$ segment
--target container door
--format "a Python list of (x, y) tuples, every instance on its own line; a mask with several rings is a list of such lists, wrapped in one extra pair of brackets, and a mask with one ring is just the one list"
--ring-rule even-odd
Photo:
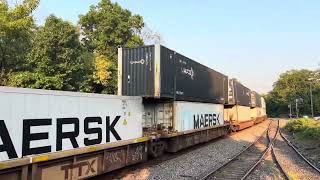
[(123, 49), (122, 56), (123, 63), (122, 68), (122, 95), (150, 97), (154, 95), (154, 46), (146, 46), (144, 47), (140, 47), (127, 49)]
[(165, 47), (161, 46), (161, 55), (160, 53), (161, 61), (161, 97), (172, 98), (174, 98), (175, 80), (175, 56), (176, 53), (173, 51)]

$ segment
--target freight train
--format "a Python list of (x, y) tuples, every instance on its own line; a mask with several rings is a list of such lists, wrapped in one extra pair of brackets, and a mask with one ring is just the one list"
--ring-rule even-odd
[(160, 156), (165, 152), (175, 152), (225, 135), (232, 131), (237, 131), (254, 125), (267, 119), (264, 99), (257, 93), (244, 86), (236, 80), (205, 66), (161, 45), (153, 45), (133, 48), (119, 48), (118, 53), (118, 95), (108, 95), (31, 89), (4, 87), (0, 87), (0, 179), (81, 179), (91, 177), (145, 161), (150, 157)]

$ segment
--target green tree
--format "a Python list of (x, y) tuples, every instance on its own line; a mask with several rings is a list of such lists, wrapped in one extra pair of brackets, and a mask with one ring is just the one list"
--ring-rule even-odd
[(292, 110), (295, 111), (295, 99), (301, 99), (304, 101), (298, 103), (299, 109), (299, 115), (311, 114), (310, 101), (311, 103), (310, 92), (310, 85), (312, 86), (315, 111), (316, 114), (320, 114), (320, 85), (319, 78), (316, 72), (318, 71), (312, 71), (303, 69), (301, 70), (294, 70), (288, 71), (280, 75), (278, 81), (274, 83), (273, 90), (269, 94), (265, 96), (267, 102), (268, 114), (273, 116), (277, 116), (281, 115), (288, 114), (288, 105), (291, 104), (292, 106)]
[(273, 91), (277, 93), (281, 99), (283, 101), (287, 102), (291, 102), (299, 98), (306, 99), (307, 96), (308, 98), (309, 88), (309, 78), (313, 77), (313, 72), (309, 70), (292, 70), (281, 74), (279, 80), (274, 84), (274, 88)]
[(26, 55), (31, 48), (32, 38), (36, 27), (32, 16), (32, 12), (36, 9), (39, 3), (39, 0), (25, 0), (21, 3), (12, 8), (9, 7), (7, 1), (1, 0), (0, 3), (0, 85), (5, 85), (7, 81), (8, 73), (17, 71), (23, 69), (22, 65), (24, 64)]
[[(95, 74), (94, 78), (95, 85), (94, 86), (95, 92), (111, 93), (115, 93), (117, 88), (117, 47), (132, 47), (140, 45), (143, 45), (143, 40), (139, 35), (144, 24), (141, 16), (132, 14), (129, 10), (123, 8), (116, 3), (113, 3), (109, 0), (102, 0), (97, 6), (91, 6), (88, 13), (80, 16), (80, 23), (81, 31), (83, 36), (82, 41), (87, 49), (91, 52), (97, 54), (95, 59), (103, 57), (107, 65), (105, 70), (107, 75), (108, 73), (110, 78), (103, 83)], [(101, 72), (101, 67), (94, 66), (96, 67), (94, 74)]]
[(288, 102), (284, 101), (280, 98), (278, 94), (272, 91), (272, 92), (269, 93), (265, 95), (264, 96), (266, 103), (267, 108), (267, 112), (268, 116), (272, 117), (287, 116), (288, 114)]
[(79, 33), (76, 28), (72, 24), (54, 16), (50, 15), (46, 20), (45, 25), (39, 28), (34, 39), (33, 46), (27, 57), (27, 61), (25, 67), (26, 71), (15, 73), (9, 78), (9, 85), (21, 87), (51, 89), (62, 90), (77, 91), (82, 89), (83, 83), (86, 79), (87, 70), (91, 68), (85, 66), (92, 63), (85, 61), (89, 59), (83, 52), (84, 51), (79, 40)]

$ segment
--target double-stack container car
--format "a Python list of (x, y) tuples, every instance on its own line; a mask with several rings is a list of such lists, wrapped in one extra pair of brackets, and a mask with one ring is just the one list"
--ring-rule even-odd
[(252, 104), (251, 99), (251, 90), (243, 85), (235, 79), (229, 79), (228, 96), (228, 101), (225, 106), (224, 112), (225, 116), (225, 120), (231, 124), (231, 127), (233, 131), (235, 131), (250, 127), (254, 124), (254, 120), (251, 117), (251, 108)]
[(263, 97), (256, 92), (251, 90), (243, 85), (235, 79), (229, 79), (228, 96), (227, 102), (226, 102), (224, 111), (225, 121), (230, 122), (232, 131), (235, 131), (250, 127), (255, 124), (259, 123), (265, 120), (266, 116), (265, 103)]
[[(155, 153), (161, 151), (156, 148), (168, 147), (166, 150), (170, 152), (175, 152), (186, 147), (223, 135), (227, 133), (228, 125), (224, 123), (223, 111), (225, 101), (227, 97), (228, 77), (193, 60), (163, 46), (159, 45), (153, 45), (134, 48), (119, 48), (118, 53), (118, 95), (137, 96), (142, 96), (144, 100), (145, 112), (143, 120), (145, 134), (161, 134), (161, 138), (157, 142), (153, 142)], [(210, 131), (210, 137), (204, 138), (205, 131)]]
[(151, 156), (155, 157), (160, 155), (164, 152), (173, 152), (226, 135), (229, 131), (230, 127), (242, 129), (251, 125), (261, 117), (265, 118), (265, 101), (260, 96), (236, 81), (218, 72), (161, 45), (153, 45), (134, 48), (119, 48), (118, 53), (118, 96), (81, 93), (4, 87), (0, 87), (0, 179), (83, 179), (112, 171), (130, 165), (145, 161)]
[(257, 124), (265, 120), (266, 118), (265, 110), (264, 109), (265, 105), (264, 98), (256, 92), (254, 91), (252, 91), (251, 94), (251, 103), (252, 101), (251, 108), (251, 119), (253, 119), (255, 124)]
[(52, 179), (56, 180), (61, 179), (81, 179), (98, 175), (129, 165), (147, 160), (147, 149), (149, 138), (143, 137), (142, 126), (142, 116), (144, 109), (141, 97), (133, 96), (119, 96), (43, 90), (4, 87), (0, 87), (0, 179), (39, 179), (48, 180)]

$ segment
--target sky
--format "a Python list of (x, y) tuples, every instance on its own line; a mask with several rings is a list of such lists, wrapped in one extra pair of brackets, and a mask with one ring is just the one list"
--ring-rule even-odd
[[(164, 45), (190, 58), (232, 77), (236, 78), (245, 85), (260, 93), (266, 93), (272, 90), (272, 85), (278, 78), (280, 74), (288, 70), (305, 68), (313, 70), (320, 67), (320, 1), (312, 0), (240, 0), (170, 0), (153, 1), (149, 0), (112, 0), (132, 12), (143, 16), (145, 23), (154, 31), (160, 33), (164, 40)], [(76, 24), (79, 14), (85, 14), (91, 5), (97, 4), (100, 0), (41, 0), (40, 5), (34, 14), (38, 24), (42, 25), (50, 13)], [(8, 0), (12, 4), (20, 0)]]

